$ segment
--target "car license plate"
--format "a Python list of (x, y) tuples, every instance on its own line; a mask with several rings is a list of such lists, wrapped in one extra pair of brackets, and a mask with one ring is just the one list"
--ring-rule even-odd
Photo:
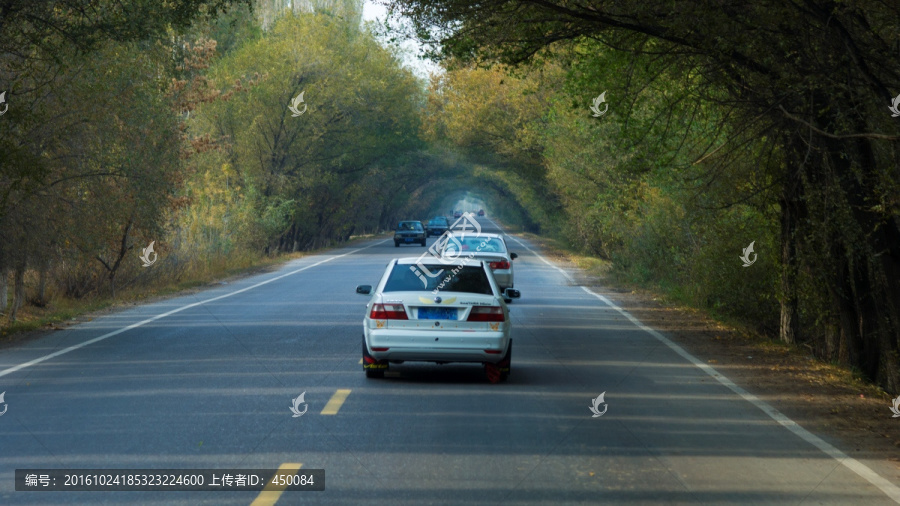
[(418, 310), (418, 318), (426, 320), (457, 320), (457, 310), (454, 308), (423, 307)]
[(413, 238), (409, 237), (407, 237), (403, 240), (406, 242), (412, 242), (413, 240)]

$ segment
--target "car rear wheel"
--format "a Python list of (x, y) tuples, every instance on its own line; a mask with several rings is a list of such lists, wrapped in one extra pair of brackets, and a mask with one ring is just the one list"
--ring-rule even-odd
[(511, 339), (506, 353), (499, 363), (494, 364), (492, 363), (485, 363), (484, 366), (486, 375), (489, 382), (494, 384), (506, 381), (509, 377), (511, 366), (511, 355), (512, 341)]
[(395, 247), (399, 247), (399, 242), (397, 241), (395, 241)]
[(388, 369), (389, 365), (387, 361), (379, 361), (370, 355), (366, 346), (365, 339), (363, 335), (362, 345), (363, 361), (363, 365), (367, 378), (383, 378), (386, 370)]

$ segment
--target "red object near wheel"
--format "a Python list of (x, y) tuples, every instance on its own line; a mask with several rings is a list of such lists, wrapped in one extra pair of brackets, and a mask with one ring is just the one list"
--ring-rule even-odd
[(362, 344), (363, 366), (367, 378), (380, 378), (384, 377), (384, 373), (388, 368), (389, 366), (387, 361), (381, 361), (377, 360), (369, 354), (366, 345), (364, 335), (363, 337)]
[(501, 361), (495, 364), (493, 363), (485, 363), (484, 365), (486, 377), (490, 383), (494, 384), (506, 381), (509, 377), (511, 366), (511, 356), (512, 340), (510, 340), (507, 351)]
[(499, 383), (501, 378), (501, 374), (499, 369), (496, 364), (486, 363), (485, 366), (485, 373), (487, 378), (490, 383), (494, 384)]

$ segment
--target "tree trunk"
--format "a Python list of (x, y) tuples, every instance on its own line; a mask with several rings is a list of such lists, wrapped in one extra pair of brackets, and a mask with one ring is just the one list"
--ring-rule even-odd
[(850, 142), (827, 141), (828, 161), (832, 170), (833, 184), (840, 185), (843, 200), (831, 205), (842, 205), (847, 207), (835, 209), (835, 216), (845, 216), (845, 221), (837, 220), (832, 231), (832, 259), (839, 265), (832, 293), (833, 306), (840, 316), (841, 337), (839, 355), (842, 362), (860, 369), (863, 374), (889, 391), (900, 391), (900, 358), (897, 353), (900, 342), (900, 240), (900, 225), (894, 217), (873, 211), (865, 196), (877, 194), (873, 185), (878, 178), (872, 173), (878, 166), (868, 140), (860, 139)]
[(11, 309), (10, 308), (9, 321), (12, 322), (16, 322), (18, 311), (24, 303), (25, 295), (24, 275), (26, 267), (25, 263), (21, 262), (15, 269), (14, 280), (14, 297)]
[(832, 322), (827, 322), (824, 327), (823, 332), (824, 332), (823, 357), (830, 362), (837, 359), (837, 351), (839, 348), (839, 339), (840, 333), (838, 327)]
[[(866, 377), (888, 391), (900, 391), (900, 281), (900, 224), (896, 215), (876, 207), (874, 196), (880, 196), (886, 161), (877, 159), (870, 138), (842, 138), (804, 133), (808, 140), (803, 158), (798, 206), (802, 213), (793, 220), (804, 228), (802, 257), (816, 284), (827, 291), (831, 301), (831, 310), (833, 331), (826, 330), (819, 340), (825, 353), (831, 353), (842, 364), (856, 368)], [(820, 107), (812, 116), (814, 124), (824, 126), (825, 131), (847, 130), (861, 132), (870, 130), (858, 116)], [(853, 103), (851, 99), (827, 102), (829, 97), (817, 96), (810, 103)], [(856, 118), (854, 123), (847, 124), (848, 118)]]
[(36, 299), (36, 304), (41, 307), (43, 307), (47, 304), (46, 295), (47, 275), (49, 267), (46, 262), (43, 262), (39, 271), (39, 275), (38, 292)]
[(795, 233), (797, 228), (799, 212), (795, 193), (798, 183), (792, 181), (786, 185), (781, 202), (781, 247), (782, 253), (781, 264), (780, 330), (779, 332), (781, 341), (790, 344), (796, 344), (800, 339), (799, 316), (799, 304), (796, 281), (798, 269), (797, 246)]
[(8, 303), (8, 270), (4, 266), (0, 266), (0, 314), (5, 314)]

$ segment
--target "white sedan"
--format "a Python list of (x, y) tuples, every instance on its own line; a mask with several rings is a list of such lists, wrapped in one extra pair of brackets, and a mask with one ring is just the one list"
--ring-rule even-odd
[(510, 373), (511, 348), (509, 311), (503, 299), (520, 297), (519, 291), (513, 289), (501, 290), (488, 264), (480, 260), (464, 259), (448, 262), (436, 259), (406, 258), (391, 260), (377, 286), (359, 285), (356, 290), (359, 294), (370, 295), (363, 324), (364, 333), (362, 346), (363, 364), (367, 377), (382, 377), (390, 364), (406, 361), (483, 363), (487, 377), (493, 383), (505, 380)]
[(472, 258), (485, 261), (490, 267), (497, 282), (502, 289), (514, 287), (514, 279), (513, 260), (517, 258), (517, 254), (510, 252), (502, 235), (489, 233), (480, 233), (479, 234), (452, 232), (439, 238), (440, 255), (445, 258)]

